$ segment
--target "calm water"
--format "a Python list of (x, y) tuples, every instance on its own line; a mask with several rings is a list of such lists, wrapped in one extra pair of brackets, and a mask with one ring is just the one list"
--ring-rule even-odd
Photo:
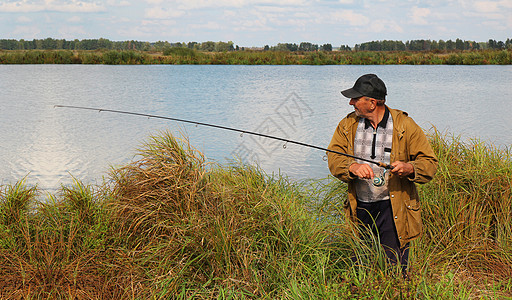
[(387, 105), (407, 111), (425, 130), (435, 126), (441, 131), (456, 135), (462, 135), (464, 139), (476, 138), (505, 147), (512, 143), (510, 129), (512, 125), (512, 66), (114, 66), (92, 65), (0, 65), (1, 136), (0, 153), (0, 184), (13, 183), (25, 177), (28, 183), (50, 191), (72, 181), (72, 176), (87, 183), (100, 183), (110, 167), (124, 164), (133, 159), (137, 149), (150, 135), (166, 129), (188, 136), (192, 144), (210, 160), (224, 163), (235, 156), (246, 162), (256, 161), (267, 173), (280, 172), (294, 179), (326, 177), (329, 173), (321, 151), (289, 144), (284, 147), (282, 143), (217, 129), (132, 116), (57, 108), (53, 108), (55, 104), (87, 106), (154, 114), (217, 124), (275, 135), (316, 145), (326, 147), (339, 120), (353, 110), (339, 91), (349, 87), (363, 73), (376, 73), (384, 80), (388, 88)]

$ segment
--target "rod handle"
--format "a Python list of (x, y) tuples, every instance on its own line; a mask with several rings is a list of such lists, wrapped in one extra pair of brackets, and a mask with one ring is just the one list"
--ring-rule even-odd
[(382, 162), (378, 162), (379, 166), (380, 167), (391, 170), (391, 169), (395, 168), (394, 167), (388, 164), (386, 164)]

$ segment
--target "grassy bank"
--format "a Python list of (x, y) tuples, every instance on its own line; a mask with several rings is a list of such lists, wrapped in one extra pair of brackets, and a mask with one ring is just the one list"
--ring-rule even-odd
[[(7, 299), (248, 299), (464, 299), (480, 298), (488, 299), (512, 297), (512, 199), (511, 194), (512, 160), (509, 152), (477, 142), (465, 142), (433, 132), (431, 141), (440, 158), (440, 169), (433, 182), (421, 187), (425, 235), (413, 245), (410, 281), (404, 281), (397, 270), (388, 266), (377, 244), (362, 244), (344, 218), (341, 207), (346, 195), (346, 185), (331, 179), (293, 183), (280, 176), (268, 176), (256, 168), (242, 165), (213, 166), (205, 164), (204, 157), (186, 142), (164, 133), (150, 139), (141, 149), (136, 162), (113, 170), (108, 181), (103, 186), (89, 186), (77, 181), (54, 195), (40, 196), (38, 190), (21, 182), (2, 187), (0, 197), (0, 298)], [(353, 255), (360, 263), (352, 264)]]
[(273, 51), (243, 51), (221, 52), (203, 52), (186, 48), (171, 48), (163, 52), (156, 53), (140, 51), (126, 51), (108, 50), (86, 51), (54, 50), (6, 50), (0, 51), (0, 64), (110, 64), (114, 65), (153, 64), (210, 64), (233, 65), (384, 65), (388, 64), (421, 65), (512, 65), (512, 50), (481, 50), (445, 52), (437, 51), (420, 51), (416, 52), (410, 51), (327, 51), (305, 52)]

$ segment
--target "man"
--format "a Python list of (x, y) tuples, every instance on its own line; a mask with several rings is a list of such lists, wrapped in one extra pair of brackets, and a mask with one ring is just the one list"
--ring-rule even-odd
[(349, 104), (353, 106), (355, 111), (346, 116), (338, 125), (328, 149), (391, 165), (392, 170), (386, 170), (378, 165), (334, 153), (328, 152), (328, 165), (332, 174), (339, 179), (348, 183), (348, 199), (345, 208), (351, 220), (379, 235), (380, 241), (390, 262), (395, 265), (400, 263), (405, 274), (408, 262), (409, 250), (409, 242), (419, 237), (422, 231), (419, 198), (415, 183), (426, 183), (432, 179), (437, 169), (438, 161), (423, 131), (405, 112), (389, 108), (385, 103), (387, 92), (384, 82), (374, 74), (366, 74), (357, 79), (353, 87), (341, 92), (345, 97), (350, 98)]

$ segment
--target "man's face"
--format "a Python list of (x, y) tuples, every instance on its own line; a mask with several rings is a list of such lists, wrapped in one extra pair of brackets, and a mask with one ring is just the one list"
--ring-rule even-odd
[(363, 96), (362, 97), (356, 98), (352, 98), (349, 103), (349, 104), (353, 106), (356, 114), (358, 116), (365, 118), (372, 112), (371, 108), (372, 102), (371, 104), (370, 98)]

